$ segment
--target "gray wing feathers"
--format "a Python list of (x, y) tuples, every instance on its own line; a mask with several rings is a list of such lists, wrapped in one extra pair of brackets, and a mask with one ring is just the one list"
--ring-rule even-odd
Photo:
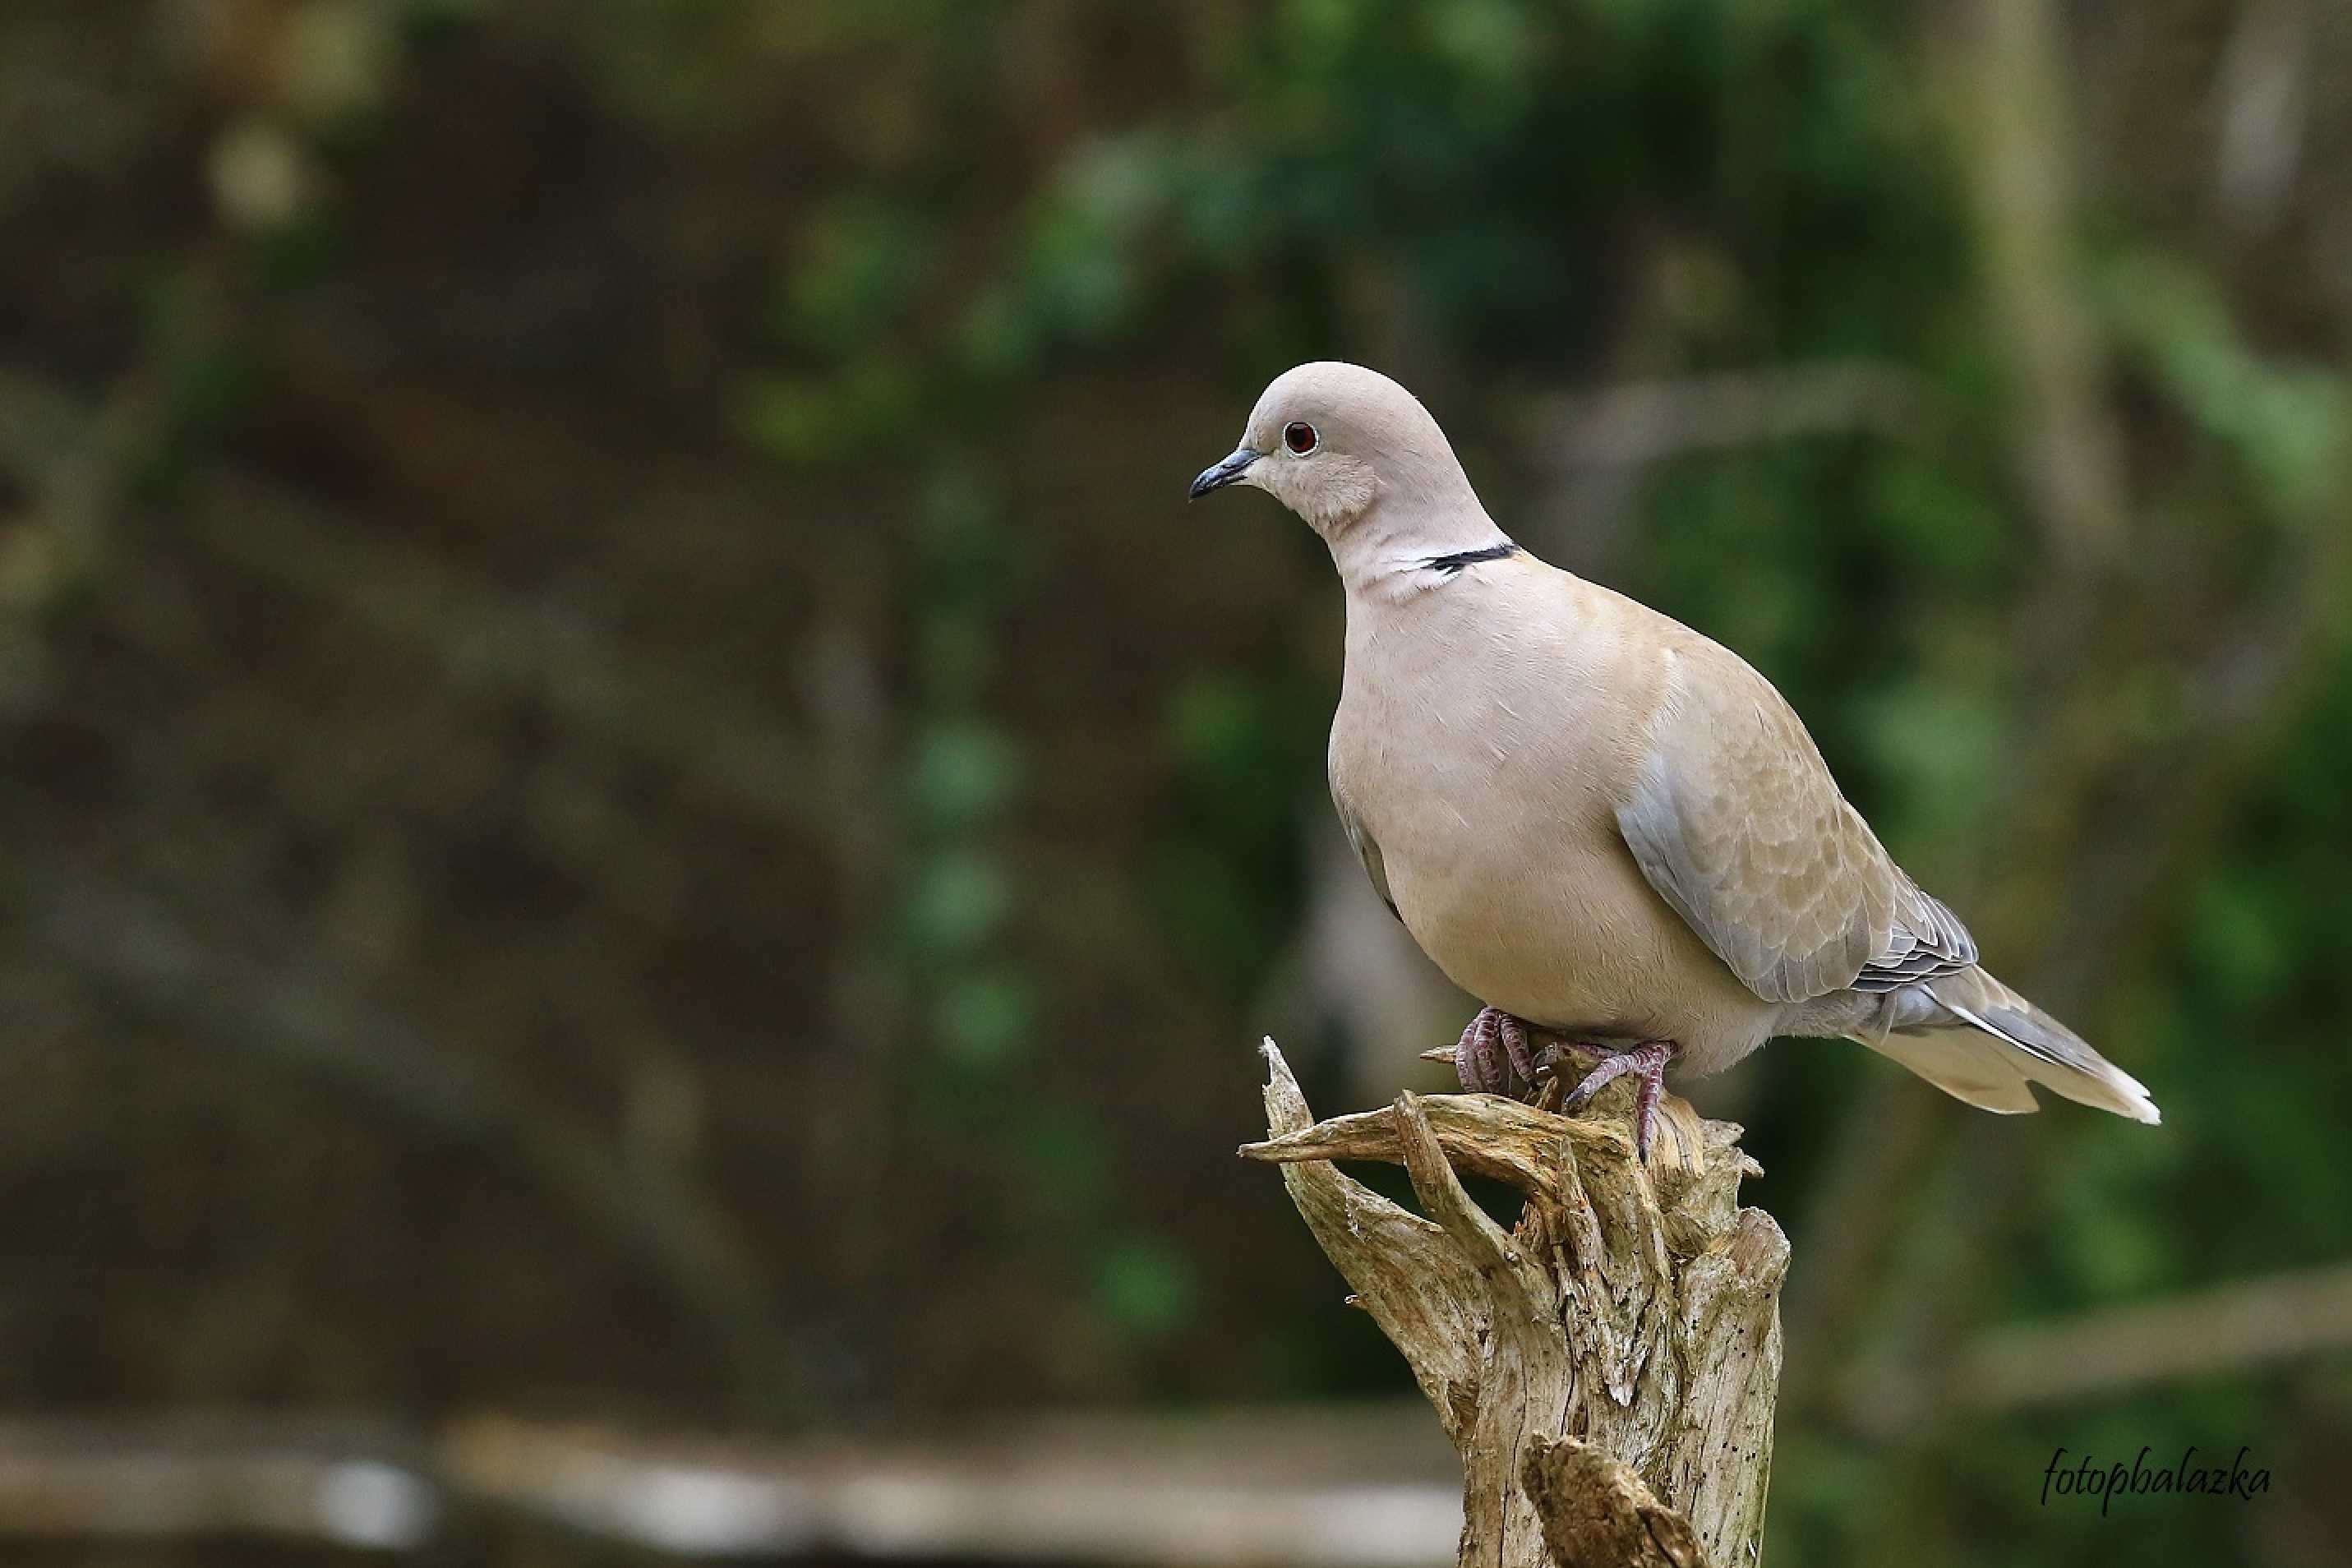
[(1893, 924), (1885, 946), (1856, 976), (1852, 988), (1868, 992), (1885, 991), (1959, 971), (1976, 963), (1979, 955), (1971, 935), (1950, 910), (1892, 867), (1910, 898), (1911, 905)]
[(1744, 983), (1768, 1002), (1798, 1003), (1844, 989), (1889, 990), (1964, 969), (1976, 963), (1975, 944), (1958, 919), (1895, 867), (1858, 813), (1844, 800), (1801, 723), (1763, 678), (1716, 644), (1675, 650), (1676, 668), (1631, 796), (1616, 812), (1619, 829), (1647, 881)]

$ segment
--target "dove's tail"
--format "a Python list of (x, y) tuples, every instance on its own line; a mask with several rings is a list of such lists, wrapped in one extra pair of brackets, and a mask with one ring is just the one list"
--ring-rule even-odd
[(2161, 1119), (2145, 1087), (2108, 1061), (2056, 1019), (1979, 968), (1972, 967), (1890, 994), (1882, 1026), (1852, 1036), (1970, 1105), (2000, 1112), (2025, 1112), (2039, 1109), (2028, 1081), (2040, 1083), (2065, 1098), (2152, 1125)]

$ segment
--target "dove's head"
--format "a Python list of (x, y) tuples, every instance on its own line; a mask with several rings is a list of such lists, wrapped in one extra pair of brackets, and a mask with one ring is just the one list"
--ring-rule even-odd
[(1266, 388), (1250, 416), (1239, 448), (1195, 478), (1189, 491), (1193, 500), (1234, 483), (1253, 486), (1276, 497), (1339, 550), (1341, 539), (1377, 509), (1390, 525), (1381, 534), (1426, 533), (1438, 544), (1448, 543), (1458, 516), (1466, 510), (1493, 532), (1442, 429), (1416, 398), (1397, 383), (1370, 369), (1341, 362), (1316, 362), (1287, 370)]

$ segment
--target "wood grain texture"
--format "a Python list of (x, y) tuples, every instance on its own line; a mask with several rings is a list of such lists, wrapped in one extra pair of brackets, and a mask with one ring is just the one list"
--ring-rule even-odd
[(1632, 1468), (1591, 1445), (1571, 1438), (1537, 1438), (1530, 1443), (1520, 1480), (1541, 1519), (1547, 1549), (1559, 1568), (1705, 1568), (1706, 1559), (1691, 1521), (1661, 1502)]
[[(1267, 1141), (1243, 1147), (1244, 1157), (1280, 1163), (1295, 1205), (1354, 1294), (1403, 1355), (1463, 1460), (1465, 1521), (1458, 1559), (1465, 1568), (1535, 1568), (1561, 1562), (1752, 1564), (1760, 1551), (1780, 1353), (1778, 1299), (1790, 1251), (1771, 1216), (1737, 1203), (1739, 1178), (1759, 1170), (1738, 1149), (1736, 1125), (1704, 1121), (1672, 1095), (1661, 1105), (1658, 1146), (1646, 1166), (1633, 1157), (1630, 1089), (1613, 1089), (1576, 1119), (1492, 1096), (1401, 1096), (1391, 1108), (1315, 1122), (1279, 1049), (1267, 1041)], [(1338, 1159), (1376, 1160), (1405, 1166), (1423, 1214), (1412, 1214), (1338, 1171)], [(1517, 1225), (1506, 1231), (1465, 1192), (1460, 1173), (1505, 1183), (1526, 1200)], [(1633, 1543), (1637, 1534), (1654, 1552), (1594, 1556), (1605, 1539)], [(1687, 1527), (1688, 1550), (1666, 1525), (1634, 1527), (1648, 1509)], [(1554, 1550), (1570, 1539), (1583, 1542), (1570, 1560)], [(1561, 1513), (1572, 1494), (1583, 1525)]]

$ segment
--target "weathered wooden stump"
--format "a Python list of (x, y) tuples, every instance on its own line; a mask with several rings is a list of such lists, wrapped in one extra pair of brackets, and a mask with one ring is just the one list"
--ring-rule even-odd
[[(1465, 1568), (1618, 1568), (1629, 1564), (1743, 1568), (1759, 1557), (1781, 1348), (1777, 1302), (1790, 1248), (1770, 1215), (1737, 1204), (1741, 1175), (1761, 1172), (1738, 1147), (1738, 1127), (1699, 1119), (1679, 1097), (1662, 1101), (1651, 1162), (1633, 1159), (1630, 1082), (1574, 1118), (1488, 1095), (1401, 1096), (1391, 1108), (1315, 1122), (1278, 1048), (1266, 1041), (1268, 1141), (1244, 1146), (1244, 1157), (1283, 1163), (1288, 1193), (1318, 1241), (1409, 1365), (1464, 1461), (1465, 1516), (1459, 1560)], [(1334, 1159), (1402, 1163), (1426, 1216), (1412, 1214), (1338, 1171)], [(1456, 1172), (1498, 1180), (1524, 1196), (1522, 1215), (1507, 1233), (1468, 1196)]]

